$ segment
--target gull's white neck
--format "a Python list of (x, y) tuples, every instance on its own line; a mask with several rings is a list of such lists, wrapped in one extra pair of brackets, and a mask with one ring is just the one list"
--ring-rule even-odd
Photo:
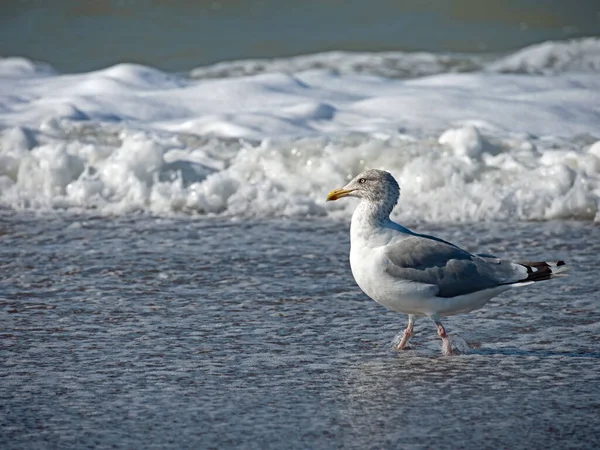
[(368, 240), (372, 238), (377, 230), (387, 230), (392, 229), (412, 235), (411, 231), (392, 221), (389, 216), (395, 204), (388, 204), (384, 202), (377, 203), (362, 199), (355, 210), (352, 217), (350, 231), (351, 237), (351, 241), (362, 240)]
[(383, 228), (390, 222), (389, 215), (392, 210), (383, 203), (376, 203), (362, 199), (353, 214), (351, 224), (351, 238), (358, 237), (363, 237), (370, 234), (374, 229)]

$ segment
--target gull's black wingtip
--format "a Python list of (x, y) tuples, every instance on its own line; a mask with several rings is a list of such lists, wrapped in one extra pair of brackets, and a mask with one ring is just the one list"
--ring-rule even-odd
[(567, 275), (568, 267), (562, 259), (557, 261), (524, 262), (518, 263), (527, 269), (527, 278), (520, 281), (542, 281)]

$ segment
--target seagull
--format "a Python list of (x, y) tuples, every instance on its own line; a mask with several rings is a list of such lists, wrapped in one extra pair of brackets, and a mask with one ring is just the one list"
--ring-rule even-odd
[(350, 232), (351, 243), (350, 263), (353, 276), (361, 290), (378, 303), (394, 311), (408, 314), (408, 325), (396, 347), (397, 351), (405, 349), (413, 333), (415, 317), (422, 316), (430, 318), (437, 326), (437, 333), (442, 340), (442, 352), (446, 355), (454, 354), (447, 334), (440, 317), (471, 312), (482, 307), (492, 298), (508, 290), (565, 275), (568, 268), (564, 261), (524, 262), (514, 262), (483, 254), (473, 254), (437, 237), (416, 233), (392, 221), (389, 217), (400, 196), (400, 188), (393, 176), (387, 171), (372, 169), (360, 173), (344, 187), (330, 191), (326, 201), (333, 201), (345, 197), (354, 197), (361, 199), (352, 216)]

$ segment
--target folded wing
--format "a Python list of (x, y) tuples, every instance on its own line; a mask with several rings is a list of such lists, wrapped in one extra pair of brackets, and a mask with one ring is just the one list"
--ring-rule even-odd
[(405, 280), (432, 285), (438, 288), (437, 296), (450, 298), (503, 285), (527, 280), (527, 270), (524, 266), (492, 257), (488, 255), (474, 255), (442, 240), (428, 236), (415, 234), (401, 239), (394, 243), (387, 245), (385, 252), (388, 259), (386, 270), (389, 275), (400, 280)]

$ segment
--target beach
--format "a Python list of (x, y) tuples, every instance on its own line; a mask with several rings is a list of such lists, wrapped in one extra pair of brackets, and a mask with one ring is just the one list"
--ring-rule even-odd
[[(37, 2), (10, 2), (5, 5), (0, 34), (0, 360), (0, 446), (4, 449), (53, 448), (312, 448), (465, 448), (597, 448), (600, 442), (599, 297), (595, 272), (600, 262), (600, 41), (596, 5), (565, 9), (559, 2), (508, 2), (482, 9), (472, 1), (420, 4), (318, 2), (299, 9), (294, 2), (173, 2), (63, 2), (51, 6)], [(474, 252), (525, 261), (566, 260), (571, 276), (511, 290), (474, 312), (447, 318), (444, 323), (460, 355), (443, 356), (434, 323), (418, 318), (410, 351), (395, 352), (392, 341), (406, 328), (407, 316), (386, 310), (360, 291), (351, 274), (349, 224), (356, 200), (325, 203), (326, 195), (368, 167), (389, 170), (400, 183), (401, 197), (391, 219), (418, 232), (434, 235)]]

